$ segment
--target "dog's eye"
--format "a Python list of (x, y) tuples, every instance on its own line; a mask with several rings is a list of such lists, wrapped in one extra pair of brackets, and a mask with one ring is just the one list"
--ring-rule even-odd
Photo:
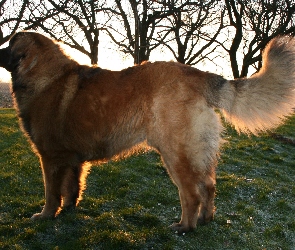
[(19, 55), (15, 55), (11, 54), (13, 55), (11, 56), (9, 64), (10, 66), (13, 70), (17, 69), (17, 68), (19, 65), (20, 61), (26, 57), (26, 55), (24, 54)]

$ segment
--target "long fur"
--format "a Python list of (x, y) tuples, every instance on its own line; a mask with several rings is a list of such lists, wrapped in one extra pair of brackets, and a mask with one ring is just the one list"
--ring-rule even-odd
[(223, 128), (214, 108), (221, 109), (225, 117), (239, 132), (254, 133), (278, 126), (284, 118), (292, 113), (295, 102), (295, 38), (279, 37), (270, 42), (263, 53), (263, 67), (258, 73), (249, 78), (229, 81), (218, 75), (205, 72), (182, 64), (171, 62), (163, 62), (147, 63), (120, 71), (113, 71), (81, 65), (67, 57), (55, 42), (38, 33), (20, 32), (13, 37), (8, 48), (0, 50), (0, 66), (4, 67), (12, 73), (12, 89), (21, 124), (40, 160), (44, 178), (46, 203), (42, 212), (33, 215), (32, 219), (41, 219), (56, 216), (61, 208), (65, 209), (74, 208), (81, 199), (88, 170), (87, 161), (105, 161), (143, 142), (158, 151), (172, 180), (178, 186), (182, 210), (181, 221), (171, 226), (180, 233), (190, 231), (198, 225), (211, 221), (214, 215), (215, 175), (221, 139), (220, 134)]
[(291, 37), (277, 37), (268, 44), (262, 54), (263, 65), (259, 72), (249, 78), (237, 79), (228, 83), (221, 91), (224, 91), (223, 97), (217, 107), (222, 109), (224, 115), (229, 122), (232, 123), (239, 132), (251, 133), (256, 134), (261, 131), (272, 129), (281, 124), (288, 115), (292, 113), (295, 106), (295, 92), (294, 88), (295, 78), (295, 39)]

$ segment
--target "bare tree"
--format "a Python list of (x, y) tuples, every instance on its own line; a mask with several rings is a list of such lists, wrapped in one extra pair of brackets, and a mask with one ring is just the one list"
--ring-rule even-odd
[(19, 29), (21, 28), (26, 29), (24, 28), (29, 28), (25, 22), (24, 23), (23, 17), (29, 1), (28, 0), (20, 1), (5, 0), (1, 0), (0, 3), (0, 45), (1, 45), (8, 41), (13, 34)]
[(160, 33), (165, 35), (168, 37), (167, 33), (170, 33), (170, 38), (165, 41), (162, 38), (163, 45), (171, 51), (175, 59), (179, 62), (190, 65), (194, 65), (205, 59), (208, 59), (208, 55), (215, 51), (216, 46), (211, 48), (220, 32), (223, 27), (223, 12), (221, 2), (220, 0), (216, 1), (215, 0), (203, 1), (186, 1), (177, 0), (165, 2), (165, 4), (171, 14), (166, 18), (165, 29)]
[[(88, 1), (78, 0), (46, 0), (28, 1), (0, 0), (0, 44), (5, 43), (18, 29), (41, 29), (55, 39), (60, 40), (71, 47), (78, 50), (88, 56), (94, 65), (98, 60), (98, 49), (100, 33), (103, 29), (115, 44), (125, 53), (132, 55), (135, 65), (149, 59), (152, 51), (160, 46), (168, 49), (179, 62), (192, 65), (204, 60), (212, 60), (212, 56), (216, 55), (215, 50), (222, 48), (229, 56), (233, 76), (236, 78), (246, 76), (249, 72), (249, 67), (254, 66), (257, 70), (261, 65), (261, 51), (272, 38), (281, 34), (295, 34), (295, 5), (294, 0), (216, 0), (201, 1), (181, 0), (117, 0), (113, 1), (99, 0)], [(228, 36), (221, 35), (224, 30), (229, 30)], [(243, 56), (243, 60), (238, 59), (241, 52)], [(221, 41), (220, 37), (228, 39)], [(238, 65), (242, 65), (240, 70)]]
[(164, 1), (148, 0), (137, 1), (135, 0), (127, 0), (123, 1), (119, 0), (115, 0), (115, 6), (111, 6), (108, 11), (109, 15), (117, 25), (115, 26), (108, 26), (106, 31), (114, 43), (119, 46), (124, 53), (129, 54), (134, 58), (134, 63), (139, 64), (143, 61), (148, 60), (150, 55), (151, 51), (158, 47), (161, 43), (153, 38), (156, 36), (156, 30), (164, 18), (172, 14), (172, 12), (166, 10), (166, 6), (161, 3)]
[[(98, 59), (98, 55), (99, 33), (104, 24), (102, 21), (107, 22), (105, 19), (100, 17), (101, 12), (106, 1), (88, 1), (78, 0), (74, 1), (68, 0), (59, 1), (53, 0), (40, 0), (30, 2), (29, 9), (30, 7), (30, 14), (28, 17), (28, 21), (36, 23), (40, 29), (47, 33), (52, 37), (57, 40), (63, 41), (63, 43), (83, 53), (89, 57), (92, 64), (97, 64)], [(42, 21), (42, 17), (46, 17), (50, 16), (50, 20)], [(88, 44), (88, 48), (86, 48), (86, 44)]]
[[(225, 0), (225, 3), (228, 15), (230, 25), (236, 29), (229, 49), (224, 44), (220, 44), (225, 50), (229, 54), (233, 76), (236, 78), (247, 76), (250, 66), (256, 64), (257, 71), (261, 66), (261, 52), (269, 41), (276, 36), (284, 34), (295, 34), (295, 28), (294, 24), (295, 16), (295, 5), (294, 0), (260, 0), (256, 1), (244, 0)], [(241, 53), (241, 49), (244, 56), (243, 59), (241, 72), (238, 65), (239, 65), (237, 57), (238, 53)]]

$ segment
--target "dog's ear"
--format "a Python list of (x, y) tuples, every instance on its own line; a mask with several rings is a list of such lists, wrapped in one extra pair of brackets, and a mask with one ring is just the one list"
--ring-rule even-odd
[(25, 38), (26, 35), (27, 37), (27, 32), (19, 32), (15, 34), (14, 34), (10, 40), (9, 42), (9, 46), (12, 47), (17, 40)]

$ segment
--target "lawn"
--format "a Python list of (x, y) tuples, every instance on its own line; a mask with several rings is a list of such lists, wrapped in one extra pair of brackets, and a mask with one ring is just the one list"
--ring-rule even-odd
[(93, 166), (87, 180), (87, 189), (79, 207), (73, 212), (60, 214), (58, 219), (34, 222), (29, 219), (35, 212), (40, 212), (44, 203), (44, 191), (41, 171), (37, 157), (32, 152), (29, 145), (19, 129), (15, 111), (11, 109), (0, 109), (0, 249), (7, 249), (205, 249), (295, 249), (295, 147), (293, 142), (295, 137), (295, 116), (284, 125), (274, 132), (290, 140), (265, 134), (260, 137), (239, 135), (228, 126), (223, 135), (227, 142), (223, 147), (220, 162), (217, 171), (217, 188), (216, 205), (217, 209), (214, 221), (205, 226), (198, 226), (194, 232), (179, 236), (167, 227), (179, 219), (181, 212), (177, 190), (170, 180), (161, 162), (159, 155), (152, 151), (133, 156), (123, 160), (110, 162), (99, 166)]

